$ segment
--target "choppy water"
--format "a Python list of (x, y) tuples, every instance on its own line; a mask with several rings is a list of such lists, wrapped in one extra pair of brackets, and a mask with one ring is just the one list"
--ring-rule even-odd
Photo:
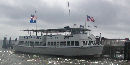
[(19, 53), (15, 53), (11, 50), (4, 49), (0, 48), (0, 65), (130, 65), (130, 62), (125, 60), (115, 60), (106, 58), (102, 59), (92, 59), (82, 58), (84, 59), (80, 58), (81, 59), (77, 58), (71, 58), (61, 57), (47, 56), (43, 55), (27, 54)]
[(10, 50), (0, 49), (0, 65), (129, 65), (130, 63), (128, 61), (124, 60), (114, 60), (106, 58), (107, 59), (90, 59), (84, 58), (82, 59), (80, 58), (81, 59), (77, 58), (79, 59), (73, 58), (57, 57), (51, 56), (37, 55), (33, 54), (29, 54), (15, 53), (14, 52)]

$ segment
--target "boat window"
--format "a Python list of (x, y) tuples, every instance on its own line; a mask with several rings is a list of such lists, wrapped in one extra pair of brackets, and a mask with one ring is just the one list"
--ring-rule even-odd
[(64, 41), (64, 46), (66, 46), (66, 41)]
[(24, 41), (19, 41), (19, 43), (24, 43)]
[(54, 42), (54, 46), (56, 46), (56, 42)]
[(83, 41), (83, 45), (86, 45), (85, 42), (86, 41)]
[(75, 46), (79, 46), (79, 41), (75, 41)]
[(53, 46), (53, 42), (51, 42), (51, 46)]
[(39, 42), (35, 42), (35, 46), (38, 46), (39, 44)]
[(50, 42), (48, 42), (48, 45), (50, 45)]
[(67, 41), (67, 46), (70, 46), (70, 41)]
[(24, 43), (24, 41), (19, 41), (19, 44), (17, 45), (23, 45)]
[(32, 41), (30, 41), (30, 46), (34, 46), (34, 42)]
[(61, 41), (63, 42), (60, 42), (61, 47), (62, 46), (66, 46), (66, 42), (65, 41)]
[(74, 46), (74, 41), (71, 41), (71, 46)]
[(88, 42), (89, 41), (86, 41), (86, 46)]

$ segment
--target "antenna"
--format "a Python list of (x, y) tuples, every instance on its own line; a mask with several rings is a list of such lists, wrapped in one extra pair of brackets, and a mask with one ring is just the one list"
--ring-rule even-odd
[(68, 7), (69, 11), (68, 9), (69, 15), (70, 17), (70, 5), (69, 0), (68, 1)]

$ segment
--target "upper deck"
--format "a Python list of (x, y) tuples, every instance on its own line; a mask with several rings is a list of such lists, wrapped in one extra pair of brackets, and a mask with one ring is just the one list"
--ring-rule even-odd
[(56, 29), (45, 29), (33, 30), (22, 30), (25, 31), (31, 31), (29, 32), (33, 31), (31, 32), (36, 32), (37, 35), (37, 32), (46, 33), (57, 33), (70, 32), (72, 34), (85, 34), (86, 32), (84, 31), (91, 31), (91, 30), (84, 28), (70, 28), (69, 26), (65, 26), (67, 27)]

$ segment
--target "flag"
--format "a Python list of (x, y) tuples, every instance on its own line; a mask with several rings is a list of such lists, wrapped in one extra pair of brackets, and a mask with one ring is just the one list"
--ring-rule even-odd
[(95, 21), (93, 17), (87, 15), (87, 21), (95, 22), (93, 21)]
[(36, 23), (36, 18), (37, 20), (36, 16), (31, 14), (31, 18), (30, 23)]
[(90, 19), (93, 23), (95, 21), (93, 17), (90, 18)]
[(90, 21), (90, 16), (87, 15), (87, 21)]

